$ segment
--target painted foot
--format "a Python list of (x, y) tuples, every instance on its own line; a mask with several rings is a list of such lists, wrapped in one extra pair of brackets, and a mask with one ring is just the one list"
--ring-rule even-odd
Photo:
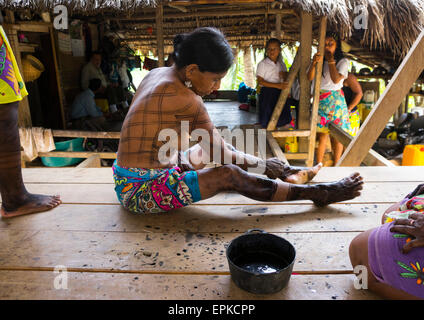
[(363, 180), (359, 173), (355, 173), (350, 176), (343, 179), (337, 182), (325, 184), (320, 184), (316, 185), (317, 189), (317, 198), (313, 200), (314, 204), (319, 207), (323, 207), (332, 203), (344, 201), (356, 198), (360, 195), (360, 191), (362, 190)]
[(298, 172), (287, 177), (284, 181), (289, 183), (296, 184), (305, 184), (311, 181), (316, 175), (322, 167), (322, 163), (320, 163), (315, 166), (306, 170), (302, 170)]
[(20, 206), (14, 209), (7, 210), (3, 205), (0, 210), (2, 218), (9, 218), (27, 214), (37, 213), (40, 212), (47, 211), (57, 206), (62, 203), (59, 195), (51, 196), (32, 194), (28, 194), (28, 195), (24, 203)]

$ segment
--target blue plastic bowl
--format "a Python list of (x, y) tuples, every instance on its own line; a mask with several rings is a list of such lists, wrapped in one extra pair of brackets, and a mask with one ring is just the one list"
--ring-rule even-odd
[[(73, 165), (83, 162), (84, 158), (79, 158), (57, 157), (41, 157), (41, 160), (44, 165), (50, 167), (61, 167)], [(84, 151), (83, 144), (85, 138), (77, 138), (71, 140), (60, 142), (55, 143), (56, 151)]]

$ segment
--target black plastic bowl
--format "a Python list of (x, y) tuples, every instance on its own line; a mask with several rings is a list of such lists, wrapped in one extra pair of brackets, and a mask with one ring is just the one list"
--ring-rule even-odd
[(237, 286), (246, 291), (257, 294), (268, 294), (275, 293), (286, 287), (290, 279), (296, 255), (295, 249), (292, 244), (283, 238), (272, 234), (267, 233), (259, 229), (252, 229), (231, 241), (226, 251), (231, 277)]

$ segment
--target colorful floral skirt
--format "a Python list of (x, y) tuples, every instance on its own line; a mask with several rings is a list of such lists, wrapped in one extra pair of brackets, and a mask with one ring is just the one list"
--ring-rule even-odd
[(28, 95), (24, 82), (22, 78), (14, 55), (9, 43), (4, 29), (0, 25), (0, 104), (6, 104), (14, 102), (21, 101), (24, 97)]
[(336, 91), (321, 91), (318, 111), (318, 115), (317, 132), (322, 133), (329, 133), (329, 129), (328, 126), (331, 122), (338, 126), (343, 130), (347, 132), (350, 132), (349, 114), (343, 91), (341, 89)]
[(350, 129), (348, 132), (351, 136), (355, 137), (359, 131), (360, 127), (360, 115), (358, 110), (357, 109), (354, 111), (349, 112), (349, 115)]
[(115, 186), (115, 191), (119, 200), (123, 207), (134, 213), (154, 213), (165, 212), (174, 209), (180, 208), (201, 200), (197, 172), (193, 171), (181, 172), (181, 169), (177, 166), (171, 168), (157, 169), (133, 168), (126, 168), (118, 166), (115, 160), (113, 167)]
[(407, 254), (402, 253), (402, 249), (405, 244), (413, 239), (410, 235), (390, 232), (390, 229), (393, 225), (395, 219), (399, 218), (403, 219), (408, 217), (410, 213), (424, 213), (424, 195), (421, 195), (404, 202), (400, 207), (399, 211), (395, 211), (387, 215), (386, 223), (372, 231), (368, 240), (368, 258), (371, 271), (378, 281), (389, 285), (394, 288), (399, 289), (412, 295), (420, 298), (424, 298), (424, 247), (420, 247), (414, 248)]

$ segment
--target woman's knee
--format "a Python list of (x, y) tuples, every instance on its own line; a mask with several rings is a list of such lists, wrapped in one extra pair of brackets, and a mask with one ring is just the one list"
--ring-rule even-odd
[(349, 248), (349, 254), (352, 265), (354, 267), (357, 265), (364, 265), (368, 264), (368, 243), (369, 231), (366, 231), (361, 233), (354, 238), (351, 242)]
[(244, 172), (241, 168), (236, 165), (232, 164), (227, 164), (218, 168), (219, 170), (218, 174), (221, 178), (221, 180), (226, 189), (231, 189), (231, 190), (238, 184), (239, 184)]

